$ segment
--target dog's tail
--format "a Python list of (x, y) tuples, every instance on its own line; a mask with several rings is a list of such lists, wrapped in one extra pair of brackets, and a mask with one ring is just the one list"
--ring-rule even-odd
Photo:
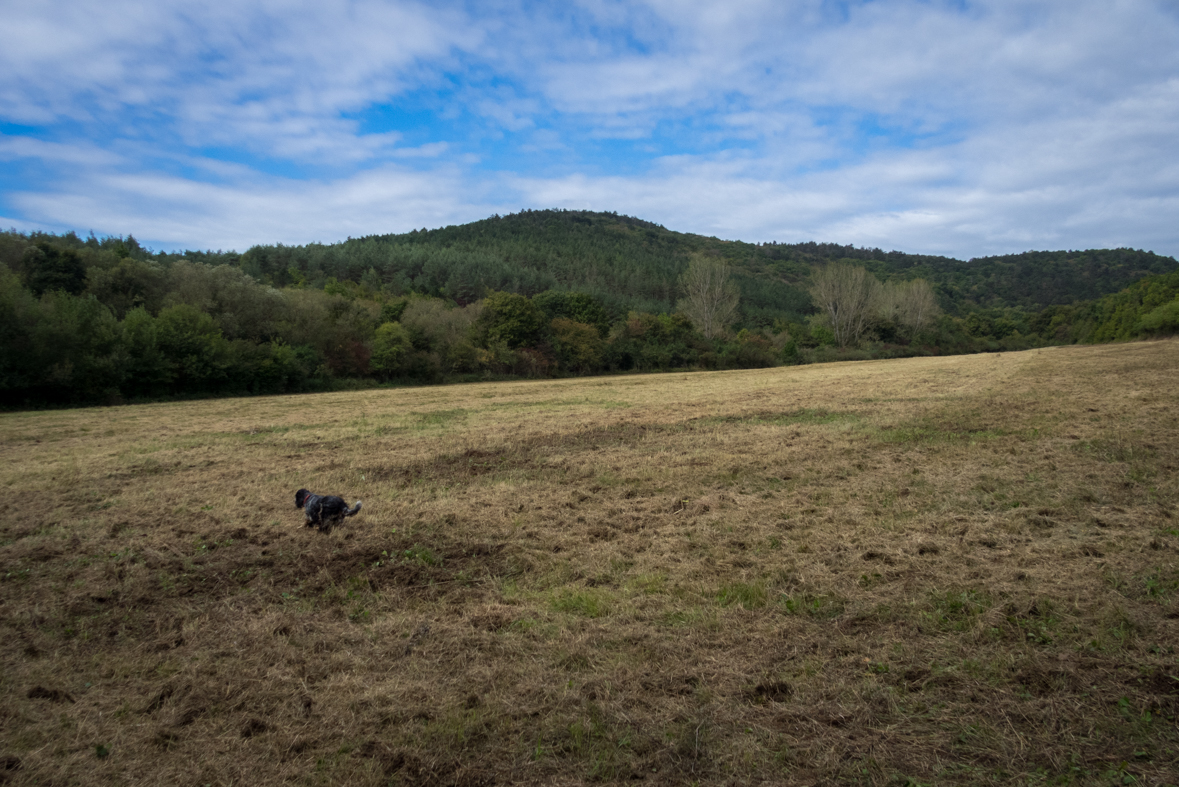
[(358, 500), (352, 508), (344, 512), (344, 516), (347, 517), (354, 515), (360, 511), (362, 506), (362, 502)]

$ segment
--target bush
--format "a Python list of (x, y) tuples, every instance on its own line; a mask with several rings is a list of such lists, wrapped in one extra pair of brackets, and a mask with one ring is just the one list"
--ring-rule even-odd
[(440, 370), (449, 373), (462, 373), (474, 371), (477, 367), (474, 337), (474, 327), (482, 309), (476, 304), (456, 308), (439, 299), (419, 298), (411, 301), (401, 316), (401, 323), (407, 327), (416, 349), (436, 354)]
[(1143, 316), (1136, 327), (1138, 333), (1157, 336), (1170, 335), (1179, 333), (1179, 297), (1154, 309)]
[(601, 369), (603, 344), (597, 329), (590, 325), (565, 318), (557, 318), (552, 321), (553, 346), (558, 367), (563, 371), (583, 374)]
[(526, 297), (514, 293), (496, 292), (489, 295), (484, 299), (482, 313), (480, 317), (480, 332), (483, 337), (485, 346), (501, 342), (514, 349), (532, 345), (538, 342), (548, 324), (542, 311)]
[(372, 371), (376, 373), (379, 379), (388, 380), (404, 373), (406, 363), (413, 349), (409, 331), (398, 322), (386, 322), (378, 327), (374, 336), (369, 364)]

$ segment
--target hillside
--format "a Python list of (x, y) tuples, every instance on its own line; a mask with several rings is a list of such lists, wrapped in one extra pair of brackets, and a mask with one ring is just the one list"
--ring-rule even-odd
[[(1171, 258), (1128, 249), (1030, 253), (965, 261), (819, 243), (757, 245), (671, 231), (649, 222), (615, 214), (535, 210), (451, 227), (301, 246), (255, 246), (245, 252), (152, 253), (132, 238), (0, 232), (0, 405), (20, 407), (198, 396), (299, 392), (392, 382), (421, 383), (512, 377), (549, 377), (638, 371), (751, 368), (825, 361), (1016, 350), (1053, 344), (1114, 341), (1179, 333), (1179, 263)], [(686, 297), (685, 271), (717, 270), (719, 261), (727, 264), (726, 313), (714, 323), (705, 306)], [(813, 303), (821, 282), (845, 276), (857, 281), (859, 306), (849, 309), (851, 293)]]
[(806, 290), (812, 268), (836, 260), (865, 266), (881, 280), (924, 278), (934, 286), (943, 309), (957, 316), (978, 308), (1016, 308), (1029, 311), (1098, 298), (1119, 291), (1142, 277), (1179, 270), (1175, 259), (1132, 249), (1042, 252), (961, 260), (820, 243), (752, 244), (672, 231), (646, 221), (609, 213), (543, 210), (494, 217), (464, 225), (392, 235), (375, 235), (331, 245), (254, 246), (242, 258), (243, 270), (279, 285), (292, 283), (294, 270), (313, 280), (329, 276), (358, 282), (370, 267), (383, 279), (404, 287), (469, 303), (486, 290), (503, 290), (530, 295), (549, 289), (575, 290), (596, 296), (618, 316), (630, 310), (656, 312), (674, 311), (678, 278), (694, 251), (720, 255), (734, 267), (746, 323), (766, 326), (777, 319), (795, 323), (814, 310)]

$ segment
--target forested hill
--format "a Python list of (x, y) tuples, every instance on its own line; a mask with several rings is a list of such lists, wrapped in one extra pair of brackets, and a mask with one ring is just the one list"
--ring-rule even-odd
[(451, 227), (301, 246), (256, 246), (244, 252), (154, 253), (132, 238), (0, 232), (0, 407), (248, 393), (283, 393), (394, 381), (412, 382), (661, 370), (746, 368), (779, 364), (1023, 349), (1050, 344), (1125, 340), (1179, 334), (1179, 264), (1175, 259), (1127, 249), (1074, 252), (1037, 252), (967, 261), (818, 243), (755, 244), (674, 232), (655, 224), (615, 214), (549, 210), (525, 212)]
[(1027, 311), (1099, 298), (1119, 291), (1143, 277), (1179, 269), (1175, 259), (1133, 249), (1039, 252), (965, 260), (820, 243), (754, 244), (672, 231), (653, 223), (612, 213), (542, 210), (493, 217), (463, 225), (347, 240), (333, 245), (255, 246), (241, 256), (242, 269), (274, 286), (321, 282), (328, 277), (359, 282), (366, 276), (397, 289), (450, 298), (460, 304), (475, 301), (487, 291), (511, 291), (530, 296), (549, 289), (572, 290), (595, 296), (617, 317), (629, 311), (664, 312), (674, 311), (678, 278), (694, 251), (720, 255), (732, 265), (741, 294), (741, 309), (746, 323), (767, 325), (778, 319), (797, 322), (813, 310), (806, 289), (813, 267), (832, 261), (847, 261), (865, 267), (883, 281), (923, 278), (933, 285), (943, 309), (957, 316), (974, 310), (1012, 307)]

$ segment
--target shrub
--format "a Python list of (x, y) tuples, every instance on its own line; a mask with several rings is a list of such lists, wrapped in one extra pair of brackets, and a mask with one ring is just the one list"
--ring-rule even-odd
[(386, 322), (378, 327), (374, 336), (370, 361), (370, 368), (380, 378), (386, 380), (403, 374), (407, 360), (413, 349), (409, 331), (398, 322)]

